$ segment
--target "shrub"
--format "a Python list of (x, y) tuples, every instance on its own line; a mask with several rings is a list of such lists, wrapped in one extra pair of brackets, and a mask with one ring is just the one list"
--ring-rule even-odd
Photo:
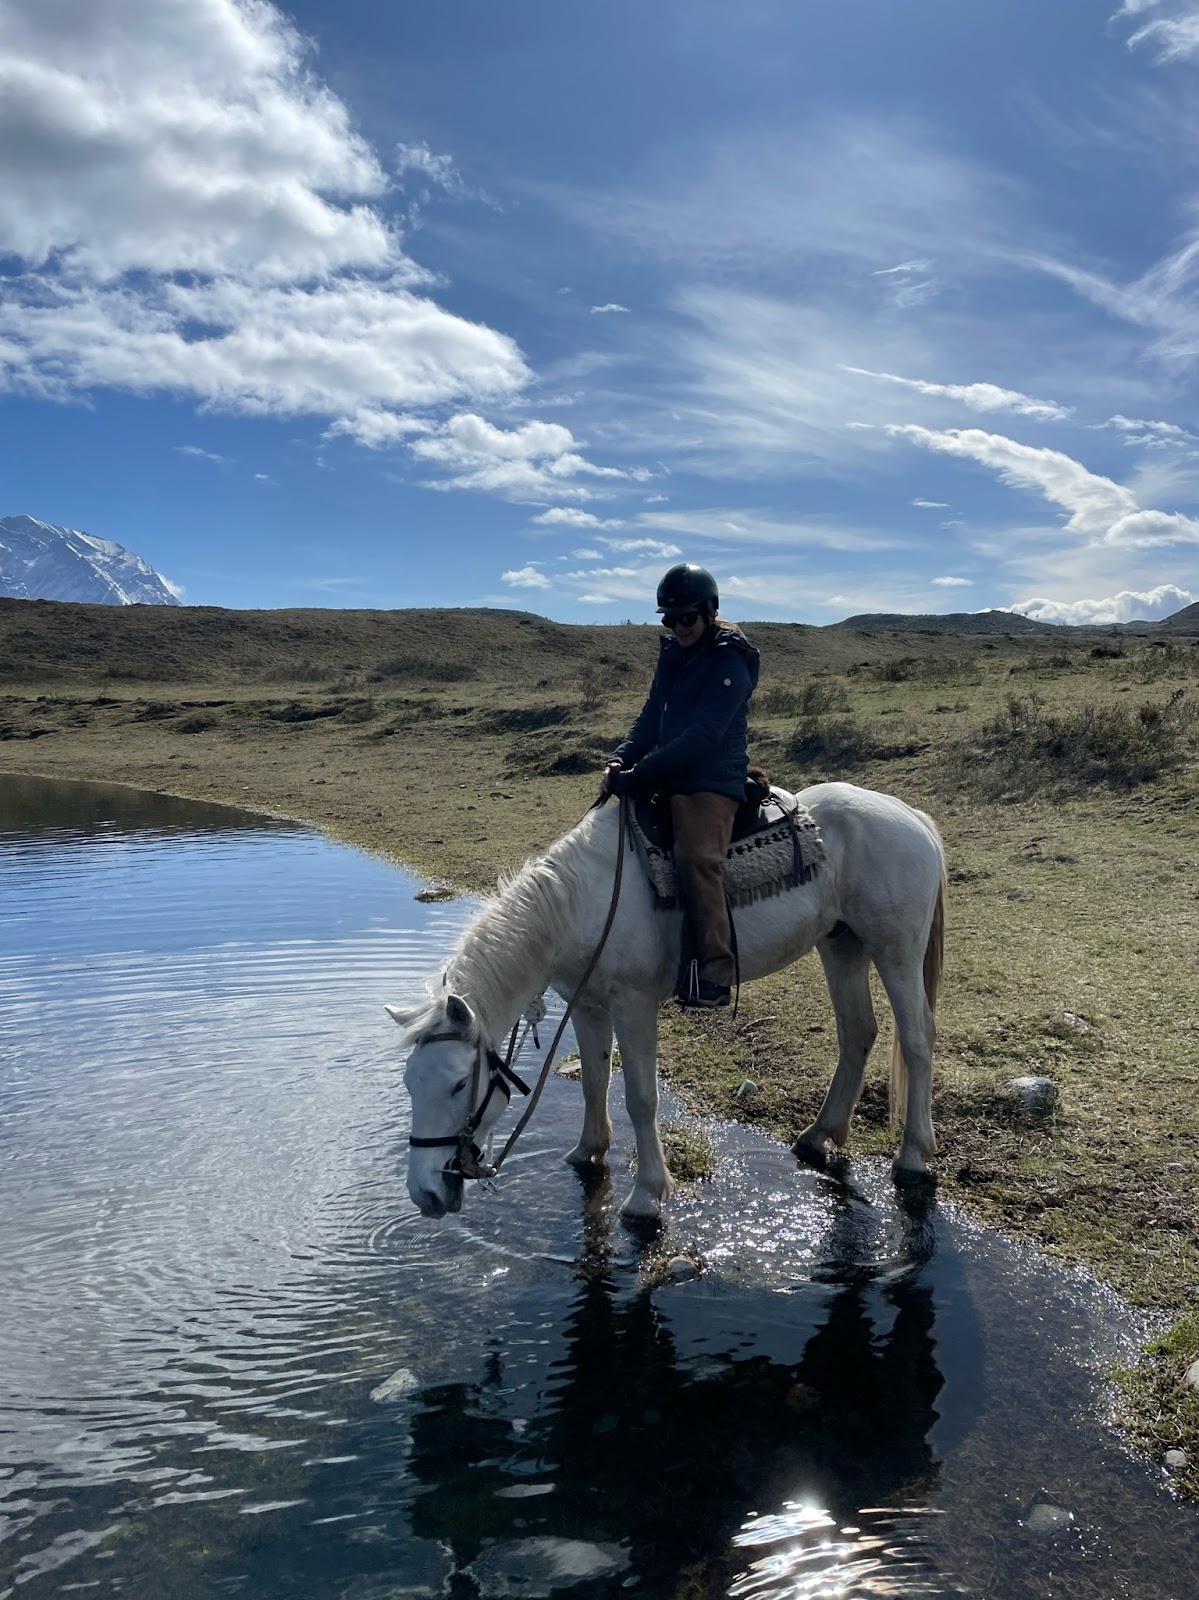
[(754, 711), (764, 715), (813, 716), (835, 711), (848, 711), (849, 703), (844, 687), (834, 681), (817, 679), (809, 681), (798, 688), (772, 687), (754, 696), (752, 704)]
[(1184, 762), (1188, 752), (1188, 734), (1198, 711), (1179, 689), (1162, 705), (1147, 703), (1138, 708), (1087, 706), (1059, 714), (1047, 713), (1040, 695), (1009, 696), (1003, 711), (980, 729), (976, 735), (959, 742), (947, 760), (947, 774), (959, 785), (992, 799), (1004, 793), (1018, 798), (1038, 793), (1077, 793), (1096, 785), (1125, 790), (1150, 781)]
[(851, 715), (827, 715), (817, 713), (799, 717), (786, 751), (787, 757), (795, 763), (808, 767), (818, 765), (829, 771), (857, 768), (871, 761), (888, 760), (915, 753), (919, 747), (917, 742), (910, 740), (888, 742), (880, 741), (870, 728), (860, 723)]
[(561, 703), (536, 707), (520, 707), (500, 708), (482, 713), (480, 720), (482, 726), (487, 732), (498, 733), (526, 732), (559, 725), (569, 720), (571, 708)]

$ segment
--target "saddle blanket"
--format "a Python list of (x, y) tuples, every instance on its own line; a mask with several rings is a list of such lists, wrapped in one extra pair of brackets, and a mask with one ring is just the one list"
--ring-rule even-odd
[[(753, 832), (735, 840), (728, 851), (723, 870), (726, 895), (731, 906), (736, 908), (775, 896), (810, 880), (825, 862), (825, 849), (817, 824), (806, 807), (797, 804), (778, 817), (779, 806), (774, 806), (775, 816)], [(680, 907), (675, 864), (672, 853), (651, 841), (629, 807), (630, 836), (655, 895), (655, 910), (672, 910)]]

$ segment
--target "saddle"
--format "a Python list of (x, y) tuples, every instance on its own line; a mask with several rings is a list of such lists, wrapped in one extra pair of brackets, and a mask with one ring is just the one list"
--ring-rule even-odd
[[(730, 847), (723, 866), (726, 898), (733, 908), (771, 897), (810, 880), (822, 865), (826, 856), (818, 827), (810, 812), (792, 796), (773, 787), (759, 768), (751, 769), (745, 797), (736, 814)], [(630, 826), (631, 839), (655, 894), (655, 909), (674, 910), (681, 905), (672, 853), (673, 835), (669, 794), (650, 793), (637, 796)]]

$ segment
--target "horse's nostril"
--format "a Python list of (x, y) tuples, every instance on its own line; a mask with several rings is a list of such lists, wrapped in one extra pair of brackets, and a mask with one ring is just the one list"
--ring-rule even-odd
[(422, 1189), (412, 1197), (423, 1216), (438, 1217), (444, 1215), (447, 1207), (442, 1196), (432, 1190)]

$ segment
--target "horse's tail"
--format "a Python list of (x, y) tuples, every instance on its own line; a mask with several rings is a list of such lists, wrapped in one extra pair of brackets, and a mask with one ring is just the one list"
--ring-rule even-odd
[[(923, 960), (923, 980), (926, 999), (931, 1013), (935, 1013), (944, 963), (945, 925), (945, 906), (947, 878), (942, 847), (939, 883)], [(892, 1129), (896, 1130), (905, 1123), (907, 1111), (908, 1073), (898, 1029), (896, 1024), (892, 1052), (889, 1093), (889, 1112)], [(920, 819), (929, 829), (940, 847), (940, 836), (934, 824), (923, 812), (916, 812)]]

